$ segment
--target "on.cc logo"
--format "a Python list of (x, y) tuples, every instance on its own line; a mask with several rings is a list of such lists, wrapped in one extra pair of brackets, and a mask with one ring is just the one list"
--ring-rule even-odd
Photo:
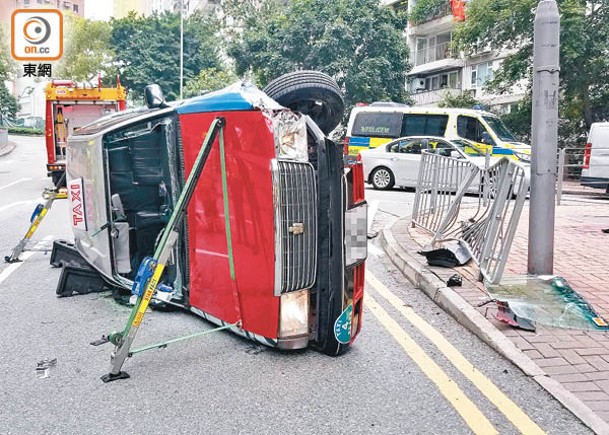
[(26, 40), (30, 43), (35, 45), (39, 45), (44, 43), (48, 40), (51, 35), (51, 26), (47, 20), (39, 16), (35, 16), (28, 19), (25, 23), (23, 27), (23, 33)]

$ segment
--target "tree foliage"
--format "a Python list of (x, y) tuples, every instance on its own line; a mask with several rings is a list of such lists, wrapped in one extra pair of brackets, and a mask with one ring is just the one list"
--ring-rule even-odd
[[(140, 97), (146, 85), (153, 83), (159, 84), (169, 100), (178, 98), (180, 87), (180, 15), (171, 13), (155, 14), (146, 17), (137, 15), (132, 12), (127, 17), (111, 21), (112, 30), (111, 41), (122, 82), (130, 91), (133, 97)], [(219, 51), (221, 45), (218, 39), (219, 24), (210, 17), (201, 13), (194, 13), (184, 20), (184, 82), (196, 76), (200, 71), (210, 68), (223, 69)]]
[(448, 0), (418, 0), (414, 5), (408, 16), (410, 21), (415, 24), (419, 24), (427, 21), (435, 17), (440, 16), (446, 11), (449, 6)]
[(439, 107), (454, 108), (467, 108), (471, 109), (474, 105), (483, 105), (480, 101), (476, 100), (471, 93), (463, 92), (453, 93), (447, 90), (443, 95), (442, 100), (438, 104)]
[(260, 86), (285, 73), (297, 70), (312, 69), (324, 72), (335, 78), (344, 91), (348, 108), (359, 101), (366, 102), (378, 100), (406, 101), (405, 74), (409, 69), (407, 44), (404, 37), (405, 17), (396, 14), (393, 9), (381, 6), (379, 0), (292, 0), (288, 2), (279, 0), (227, 0), (225, 8), (230, 20), (241, 24), (239, 31), (234, 33), (228, 52), (234, 59), (238, 76), (251, 73)]
[(111, 43), (111, 36), (112, 30), (108, 22), (86, 20), (81, 17), (68, 13), (66, 22), (65, 51), (55, 73), (57, 77), (87, 82), (91, 83), (100, 73), (102, 77), (115, 76), (117, 70), (113, 63), (114, 53)]
[(219, 70), (215, 68), (209, 68), (201, 71), (198, 75), (187, 82), (184, 91), (184, 95), (186, 98), (199, 95), (204, 92), (209, 92), (221, 89), (237, 81), (238, 77), (231, 71), (225, 70)]
[[(605, 0), (557, 0), (561, 17), (560, 77), (561, 103), (560, 109), (561, 125), (561, 139), (566, 140), (583, 130), (587, 130), (592, 122), (609, 118), (609, 23), (609, 10)], [(468, 4), (466, 21), (459, 26), (454, 36), (455, 46), (470, 55), (489, 50), (515, 50), (513, 54), (506, 59), (490, 84), (491, 88), (500, 91), (507, 91), (513, 83), (523, 79), (530, 81), (532, 72), (533, 32), (534, 15), (538, 0), (471, 0)]]
[(2, 30), (0, 27), (0, 125), (3, 125), (5, 119), (13, 119), (16, 115), (19, 109), (17, 101), (10, 93), (4, 82), (11, 77), (15, 66), (10, 56), (8, 46), (3, 42), (8, 40), (4, 35)]

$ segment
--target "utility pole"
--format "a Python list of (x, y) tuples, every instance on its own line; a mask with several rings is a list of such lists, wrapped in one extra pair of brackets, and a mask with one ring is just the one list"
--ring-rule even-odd
[(184, 49), (184, 17), (184, 0), (179, 0), (180, 4), (180, 90), (179, 94), (180, 96), (180, 100), (183, 99), (183, 61), (184, 53), (183, 55)]
[(534, 275), (553, 274), (554, 233), (555, 215), (555, 201), (557, 173), (558, 108), (559, 94), (559, 50), (560, 20), (556, 0), (539, 0), (534, 25), (533, 97), (532, 110), (532, 152), (528, 260), (528, 273)]

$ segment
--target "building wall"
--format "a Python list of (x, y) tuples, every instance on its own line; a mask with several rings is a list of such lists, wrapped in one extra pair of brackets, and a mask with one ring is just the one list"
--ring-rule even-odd
[[(406, 32), (410, 54), (410, 58), (413, 68), (409, 73), (407, 87), (417, 105), (434, 106), (443, 99), (445, 92), (458, 93), (469, 93), (482, 102), (501, 112), (509, 111), (510, 106), (522, 99), (526, 90), (522, 83), (514, 86), (510, 93), (502, 95), (496, 95), (488, 92), (484, 87), (486, 81), (492, 77), (493, 72), (498, 70), (504, 58), (508, 56), (509, 52), (492, 53), (488, 52), (479, 54), (473, 57), (453, 56), (450, 52), (450, 44), (446, 42), (446, 35), (451, 35), (457, 23), (451, 13), (449, 7), (443, 13), (417, 25), (409, 23)], [(394, 6), (400, 3), (400, 7), (404, 7), (403, 2), (380, 0), (385, 3)], [(417, 0), (409, 0), (407, 8), (411, 11)], [(446, 0), (448, 7), (450, 0)]]
[(184, 11), (187, 16), (197, 10), (201, 10), (215, 6), (220, 5), (220, 0), (125, 0), (114, 0), (114, 17), (119, 18), (126, 16), (130, 10), (135, 10), (138, 14), (149, 15), (153, 13), (174, 12), (179, 12), (181, 3), (184, 5)]
[(51, 8), (58, 9), (64, 12), (69, 11), (84, 18), (85, 4), (85, 0), (6, 0), (2, 0), (2, 7), (0, 7), (0, 22), (9, 29), (11, 16), (14, 10), (31, 8), (38, 9), (47, 9)]
[(113, 17), (118, 19), (126, 17), (130, 11), (135, 11), (139, 15), (145, 15), (147, 11), (146, 8), (149, 1), (143, 0), (114, 0), (113, 11)]

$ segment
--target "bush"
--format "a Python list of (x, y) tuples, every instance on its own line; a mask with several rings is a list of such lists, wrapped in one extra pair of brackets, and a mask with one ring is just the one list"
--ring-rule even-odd
[(27, 127), (9, 127), (8, 129), (8, 133), (10, 134), (21, 135), (34, 135), (38, 136), (40, 135), (44, 135), (44, 131), (43, 129), (39, 129)]

